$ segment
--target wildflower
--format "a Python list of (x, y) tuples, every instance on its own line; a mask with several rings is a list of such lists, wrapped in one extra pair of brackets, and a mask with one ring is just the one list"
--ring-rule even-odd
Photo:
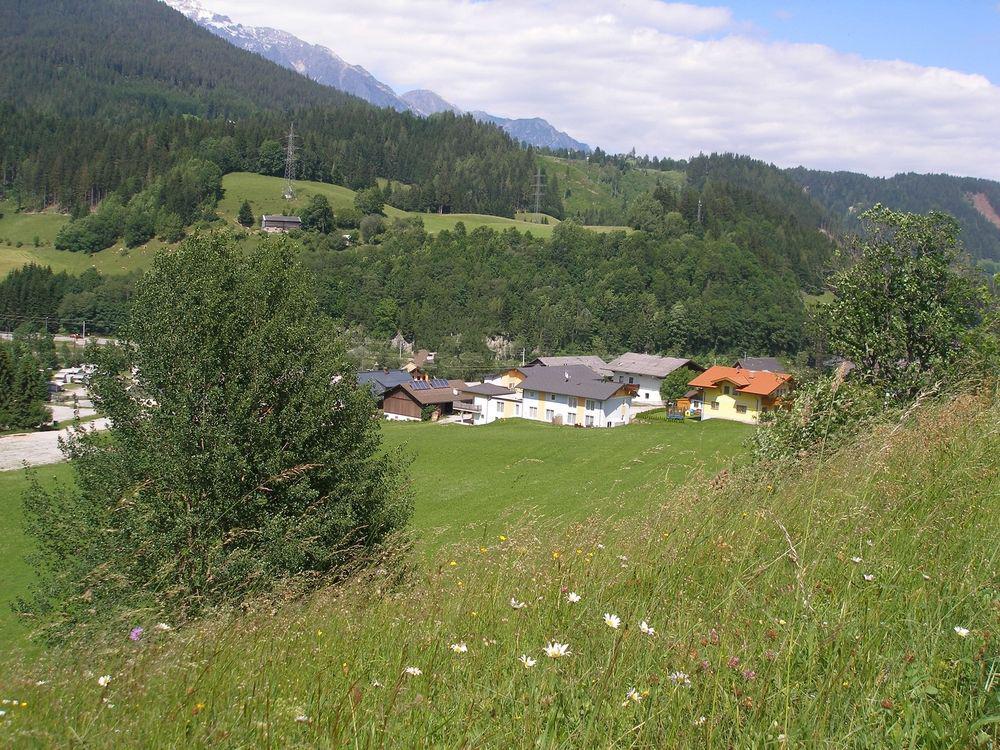
[(549, 642), (544, 649), (546, 654), (550, 658), (560, 658), (571, 654), (568, 644), (563, 644), (556, 642)]
[(736, 669), (740, 666), (740, 661), (739, 657), (734, 655), (730, 657), (727, 663), (727, 666), (732, 669)]
[(372, 683), (371, 684), (372, 688), (379, 688), (383, 687), (383, 684), (379, 681), (377, 679), (373, 679)]
[(670, 681), (679, 686), (685, 687), (690, 686), (691, 682), (689, 675), (680, 671), (676, 671), (671, 673), (668, 677)]
[(566, 597), (567, 602), (571, 603), (575, 603), (580, 601), (581, 599), (580, 595), (575, 592), (569, 592)]
[(764, 657), (769, 661), (775, 661), (777, 655), (775, 651), (769, 649), (765, 652)]
[(527, 607), (526, 603), (517, 600), (512, 596), (509, 603), (512, 608), (519, 610)]
[(703, 726), (707, 720), (703, 714), (693, 721), (694, 726)]
[(930, 576), (927, 574), (922, 574), (923, 579), (926, 580), (930, 580)]
[(498, 536), (499, 541), (503, 542), (507, 541), (507, 537), (506, 536), (501, 534), (501, 535)]
[(595, 546), (598, 550), (602, 550), (606, 547), (603, 544), (599, 543)]
[(957, 635), (962, 638), (966, 638), (970, 634), (969, 630), (963, 627), (959, 626), (955, 626), (954, 630)]
[(413, 666), (409, 666), (404, 669), (404, 673), (411, 676), (419, 676), (422, 674), (422, 670), (418, 667)]
[(851, 562), (855, 564), (858, 564), (862, 562), (862, 558), (857, 556), (851, 558)]
[(105, 687), (109, 684), (112, 679), (110, 675), (103, 675), (98, 678), (98, 683), (101, 688)]
[(465, 642), (458, 642), (450, 645), (450, 649), (456, 654), (465, 653), (469, 651)]
[(41, 686), (46, 685), (48, 681), (46, 680), (37, 680), (35, 683), (36, 686)]
[(0, 710), (0, 718), (1, 718), (6, 715), (6, 711), (4, 710)]
[(863, 577), (864, 580), (869, 582), (874, 580), (875, 577), (874, 574), (864, 574)]
[(205, 709), (206, 704), (202, 702), (200, 702), (195, 704), (194, 711), (195, 714), (199, 713)]
[(449, 563), (450, 568), (451, 567), (455, 567), (458, 565), (457, 561), (453, 560), (452, 559)]
[(651, 636), (655, 636), (655, 630), (652, 626), (651, 628), (646, 621), (642, 621), (639, 626), (640, 632), (646, 635)]
[(630, 702), (637, 704), (641, 702), (643, 696), (634, 688), (630, 688), (627, 693), (625, 699), (622, 704), (623, 707), (628, 706)]
[(753, 681), (756, 679), (757, 675), (755, 671), (750, 669), (745, 669), (742, 673), (743, 678), (748, 681)]
[(485, 553), (488, 551), (486, 547), (482, 547), (482, 545), (479, 549), (481, 553)]
[(143, 627), (137, 626), (132, 629), (129, 634), (129, 639), (135, 642), (140, 640), (144, 631)]
[(787, 741), (787, 736), (784, 734), (779, 734), (777, 737), (777, 741), (782, 744), (786, 743)]
[(613, 629), (618, 629), (620, 625), (620, 618), (616, 615), (605, 613), (604, 616), (604, 623), (609, 627)]
[(322, 637), (324, 633), (325, 632), (321, 629), (318, 629), (316, 632), (317, 637)]
[(894, 703), (891, 698), (886, 698), (881, 701), (881, 705), (883, 709), (890, 710), (894, 708)]
[(489, 639), (484, 637), (482, 640), (484, 645), (487, 646), (495, 645), (497, 643), (496, 639)]
[(312, 723), (309, 717), (303, 714), (295, 716), (295, 722), (300, 723)]
[(556, 550), (552, 552), (552, 559), (556, 560), (560, 558), (561, 556), (561, 552), (557, 550)]
[(163, 632), (171, 631), (173, 629), (172, 626), (164, 622), (161, 622), (154, 626), (155, 630)]
[(712, 628), (709, 633), (709, 642), (713, 645), (717, 645), (720, 641), (720, 637), (717, 630), (714, 628)]
[(535, 659), (527, 655), (520, 655), (519, 660), (526, 669), (531, 668), (537, 663)]

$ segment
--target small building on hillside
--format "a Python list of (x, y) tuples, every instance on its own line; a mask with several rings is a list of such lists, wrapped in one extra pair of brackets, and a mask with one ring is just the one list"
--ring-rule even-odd
[(371, 391), (378, 405), (381, 406), (385, 393), (393, 387), (412, 380), (410, 374), (402, 370), (384, 370), (358, 371), (357, 376), (357, 382), (359, 386), (367, 386)]
[(607, 364), (617, 382), (625, 384), (633, 384), (637, 386), (636, 403), (658, 406), (663, 406), (663, 401), (660, 395), (660, 388), (664, 379), (671, 373), (681, 368), (685, 368), (691, 371), (692, 376), (706, 369), (689, 359), (628, 352)]
[(409, 373), (413, 379), (427, 380), (429, 377), (425, 371), (426, 367), (435, 363), (436, 357), (436, 352), (431, 352), (425, 349), (421, 349), (414, 355), (409, 360), (401, 369)]
[(518, 384), (522, 394), (521, 416), (528, 419), (558, 424), (589, 427), (611, 427), (629, 424), (632, 416), (631, 404), (636, 391), (636, 386), (612, 381), (602, 378), (589, 367), (582, 365), (568, 365), (564, 367), (528, 367), (526, 377)]
[(603, 377), (611, 377), (613, 373), (606, 362), (601, 357), (594, 355), (581, 355), (579, 356), (551, 356), (537, 357), (526, 365), (531, 366), (561, 367), (569, 365), (581, 365), (589, 367)]
[(749, 370), (768, 371), (778, 373), (785, 372), (785, 368), (779, 360), (773, 357), (766, 356), (764, 357), (745, 357), (736, 361), (733, 365), (734, 368), (739, 368)]
[(483, 425), (502, 419), (521, 417), (522, 399), (521, 393), (511, 388), (491, 383), (483, 383), (467, 386), (460, 390), (460, 400), (455, 401), (453, 405), (454, 411), (461, 414), (464, 422), (476, 425)]
[(395, 386), (385, 392), (382, 407), (384, 416), (390, 420), (413, 421), (421, 421), (425, 407), (429, 407), (431, 421), (435, 421), (445, 415), (453, 413), (453, 402), (460, 400), (462, 390), (467, 384), (461, 380), (429, 379), (431, 380), (410, 380)]
[(701, 420), (724, 419), (752, 424), (756, 424), (763, 413), (780, 407), (784, 398), (790, 393), (793, 379), (790, 374), (763, 370), (751, 370), (716, 365), (709, 368), (690, 381), (688, 385), (701, 391), (703, 404), (701, 415)]
[(272, 215), (262, 215), (261, 220), (261, 229), (266, 232), (287, 232), (296, 229), (301, 229), (302, 223), (301, 218), (296, 216)]

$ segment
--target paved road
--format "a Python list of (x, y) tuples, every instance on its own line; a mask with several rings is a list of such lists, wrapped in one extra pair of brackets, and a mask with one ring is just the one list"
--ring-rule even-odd
[[(17, 434), (0, 437), (0, 471), (19, 469), (26, 463), (30, 465), (41, 465), (62, 462), (64, 459), (58, 445), (59, 436), (65, 437), (72, 428), (66, 428), (62, 430)], [(105, 418), (101, 418), (83, 425), (88, 429), (102, 430), (107, 428), (109, 421)]]
[[(84, 347), (89, 343), (96, 343), (97, 345), (104, 346), (112, 343), (116, 343), (117, 339), (103, 336), (89, 336), (85, 339), (64, 335), (57, 334), (53, 336), (54, 342), (59, 343), (71, 344), (78, 347)], [(12, 340), (14, 335), (10, 332), (0, 332), (0, 339), (7, 340)]]

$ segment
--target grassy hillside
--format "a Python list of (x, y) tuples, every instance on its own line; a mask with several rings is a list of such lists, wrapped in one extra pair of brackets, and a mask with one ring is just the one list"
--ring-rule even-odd
[[(322, 194), (326, 196), (335, 212), (339, 209), (353, 208), (354, 192), (347, 188), (326, 183), (307, 181), (295, 181), (296, 199), (290, 203), (283, 198), (284, 179), (251, 173), (229, 173), (223, 179), (225, 195), (219, 205), (219, 214), (232, 224), (236, 224), (236, 215), (244, 199), (249, 200), (256, 216), (267, 213), (293, 213), (306, 205), (313, 195)], [(453, 214), (413, 213), (386, 206), (385, 213), (389, 219), (419, 216), (428, 232), (435, 233), (445, 229), (451, 229), (461, 220), (469, 231), (483, 225), (502, 231), (509, 228), (532, 232), (535, 236), (550, 237), (558, 220), (549, 217), (549, 224), (478, 214)], [(593, 227), (599, 231), (609, 231), (623, 227)]]
[(567, 217), (585, 216), (588, 211), (601, 211), (610, 214), (621, 214), (620, 223), (624, 216), (624, 207), (639, 194), (652, 191), (658, 182), (666, 186), (678, 189), (685, 183), (685, 175), (681, 172), (634, 168), (623, 171), (612, 165), (603, 166), (580, 160), (572, 160), (549, 156), (540, 156), (539, 159), (550, 175), (557, 178)]
[[(744, 441), (750, 430), (744, 425), (719, 421), (703, 424), (642, 423), (615, 430), (573, 430), (517, 420), (473, 429), (456, 425), (383, 423), (383, 434), (388, 448), (401, 447), (413, 460), (410, 472), (415, 501), (413, 525), (423, 546), (430, 549), (459, 539), (474, 540), (506, 528), (515, 520), (530, 515), (576, 522), (592, 514), (623, 516), (644, 512), (649, 504), (631, 494), (636, 488), (652, 482), (677, 486), (697, 475), (711, 475), (745, 454)], [(28, 547), (21, 531), (20, 498), (27, 481), (23, 472), (0, 473), (0, 587), (0, 641), (22, 632), (8, 605), (25, 592), (32, 573), (23, 559)], [(72, 480), (68, 464), (40, 468), (39, 478), (47, 482)]]
[[(5, 694), (27, 704), (10, 709), (1, 730), (11, 748), (76, 744), (88, 747), (693, 747), (988, 747), (998, 741), (996, 691), (996, 519), (1000, 511), (1000, 408), (995, 400), (965, 398), (939, 408), (925, 407), (906, 428), (880, 430), (849, 451), (792, 468), (678, 488), (651, 481), (630, 495), (653, 508), (642, 517), (609, 523), (600, 517), (563, 529), (543, 521), (512, 522), (496, 535), (442, 549), (433, 565), (419, 563), (398, 582), (384, 568), (299, 603), (263, 602), (249, 611), (161, 633), (139, 612), (105, 641), (0, 668)], [(551, 659), (544, 649), (552, 641), (568, 645), (568, 655)], [(127, 640), (129, 626), (147, 627), (139, 642)]]

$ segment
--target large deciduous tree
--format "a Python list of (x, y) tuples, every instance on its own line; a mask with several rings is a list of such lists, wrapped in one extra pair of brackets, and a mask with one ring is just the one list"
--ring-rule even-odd
[(279, 239), (246, 254), (237, 250), (234, 238), (211, 236), (187, 240), (176, 252), (159, 254), (150, 273), (138, 285), (121, 347), (103, 351), (91, 386), (96, 405), (112, 422), (107, 434), (76, 437), (66, 446), (76, 474), (76, 486), (53, 493), (34, 486), (25, 499), (30, 530), (39, 542), (40, 582), (34, 610), (54, 609), (62, 621), (79, 622), (130, 607), (148, 607), (177, 616), (236, 601), (284, 580), (316, 581), (365, 559), (408, 521), (412, 505), (402, 486), (400, 457), (383, 450), (371, 396), (356, 387), (334, 336), (317, 307), (308, 275), (293, 262), (292, 249)]
[(925, 385), (948, 375), (949, 366), (960, 356), (964, 336), (977, 323), (986, 302), (985, 290), (956, 267), (960, 252), (957, 221), (944, 214), (917, 215), (895, 212), (878, 204), (861, 216), (866, 232), (857, 262), (835, 280), (836, 299), (823, 312), (830, 350), (856, 363), (860, 377), (897, 397), (908, 397)]

